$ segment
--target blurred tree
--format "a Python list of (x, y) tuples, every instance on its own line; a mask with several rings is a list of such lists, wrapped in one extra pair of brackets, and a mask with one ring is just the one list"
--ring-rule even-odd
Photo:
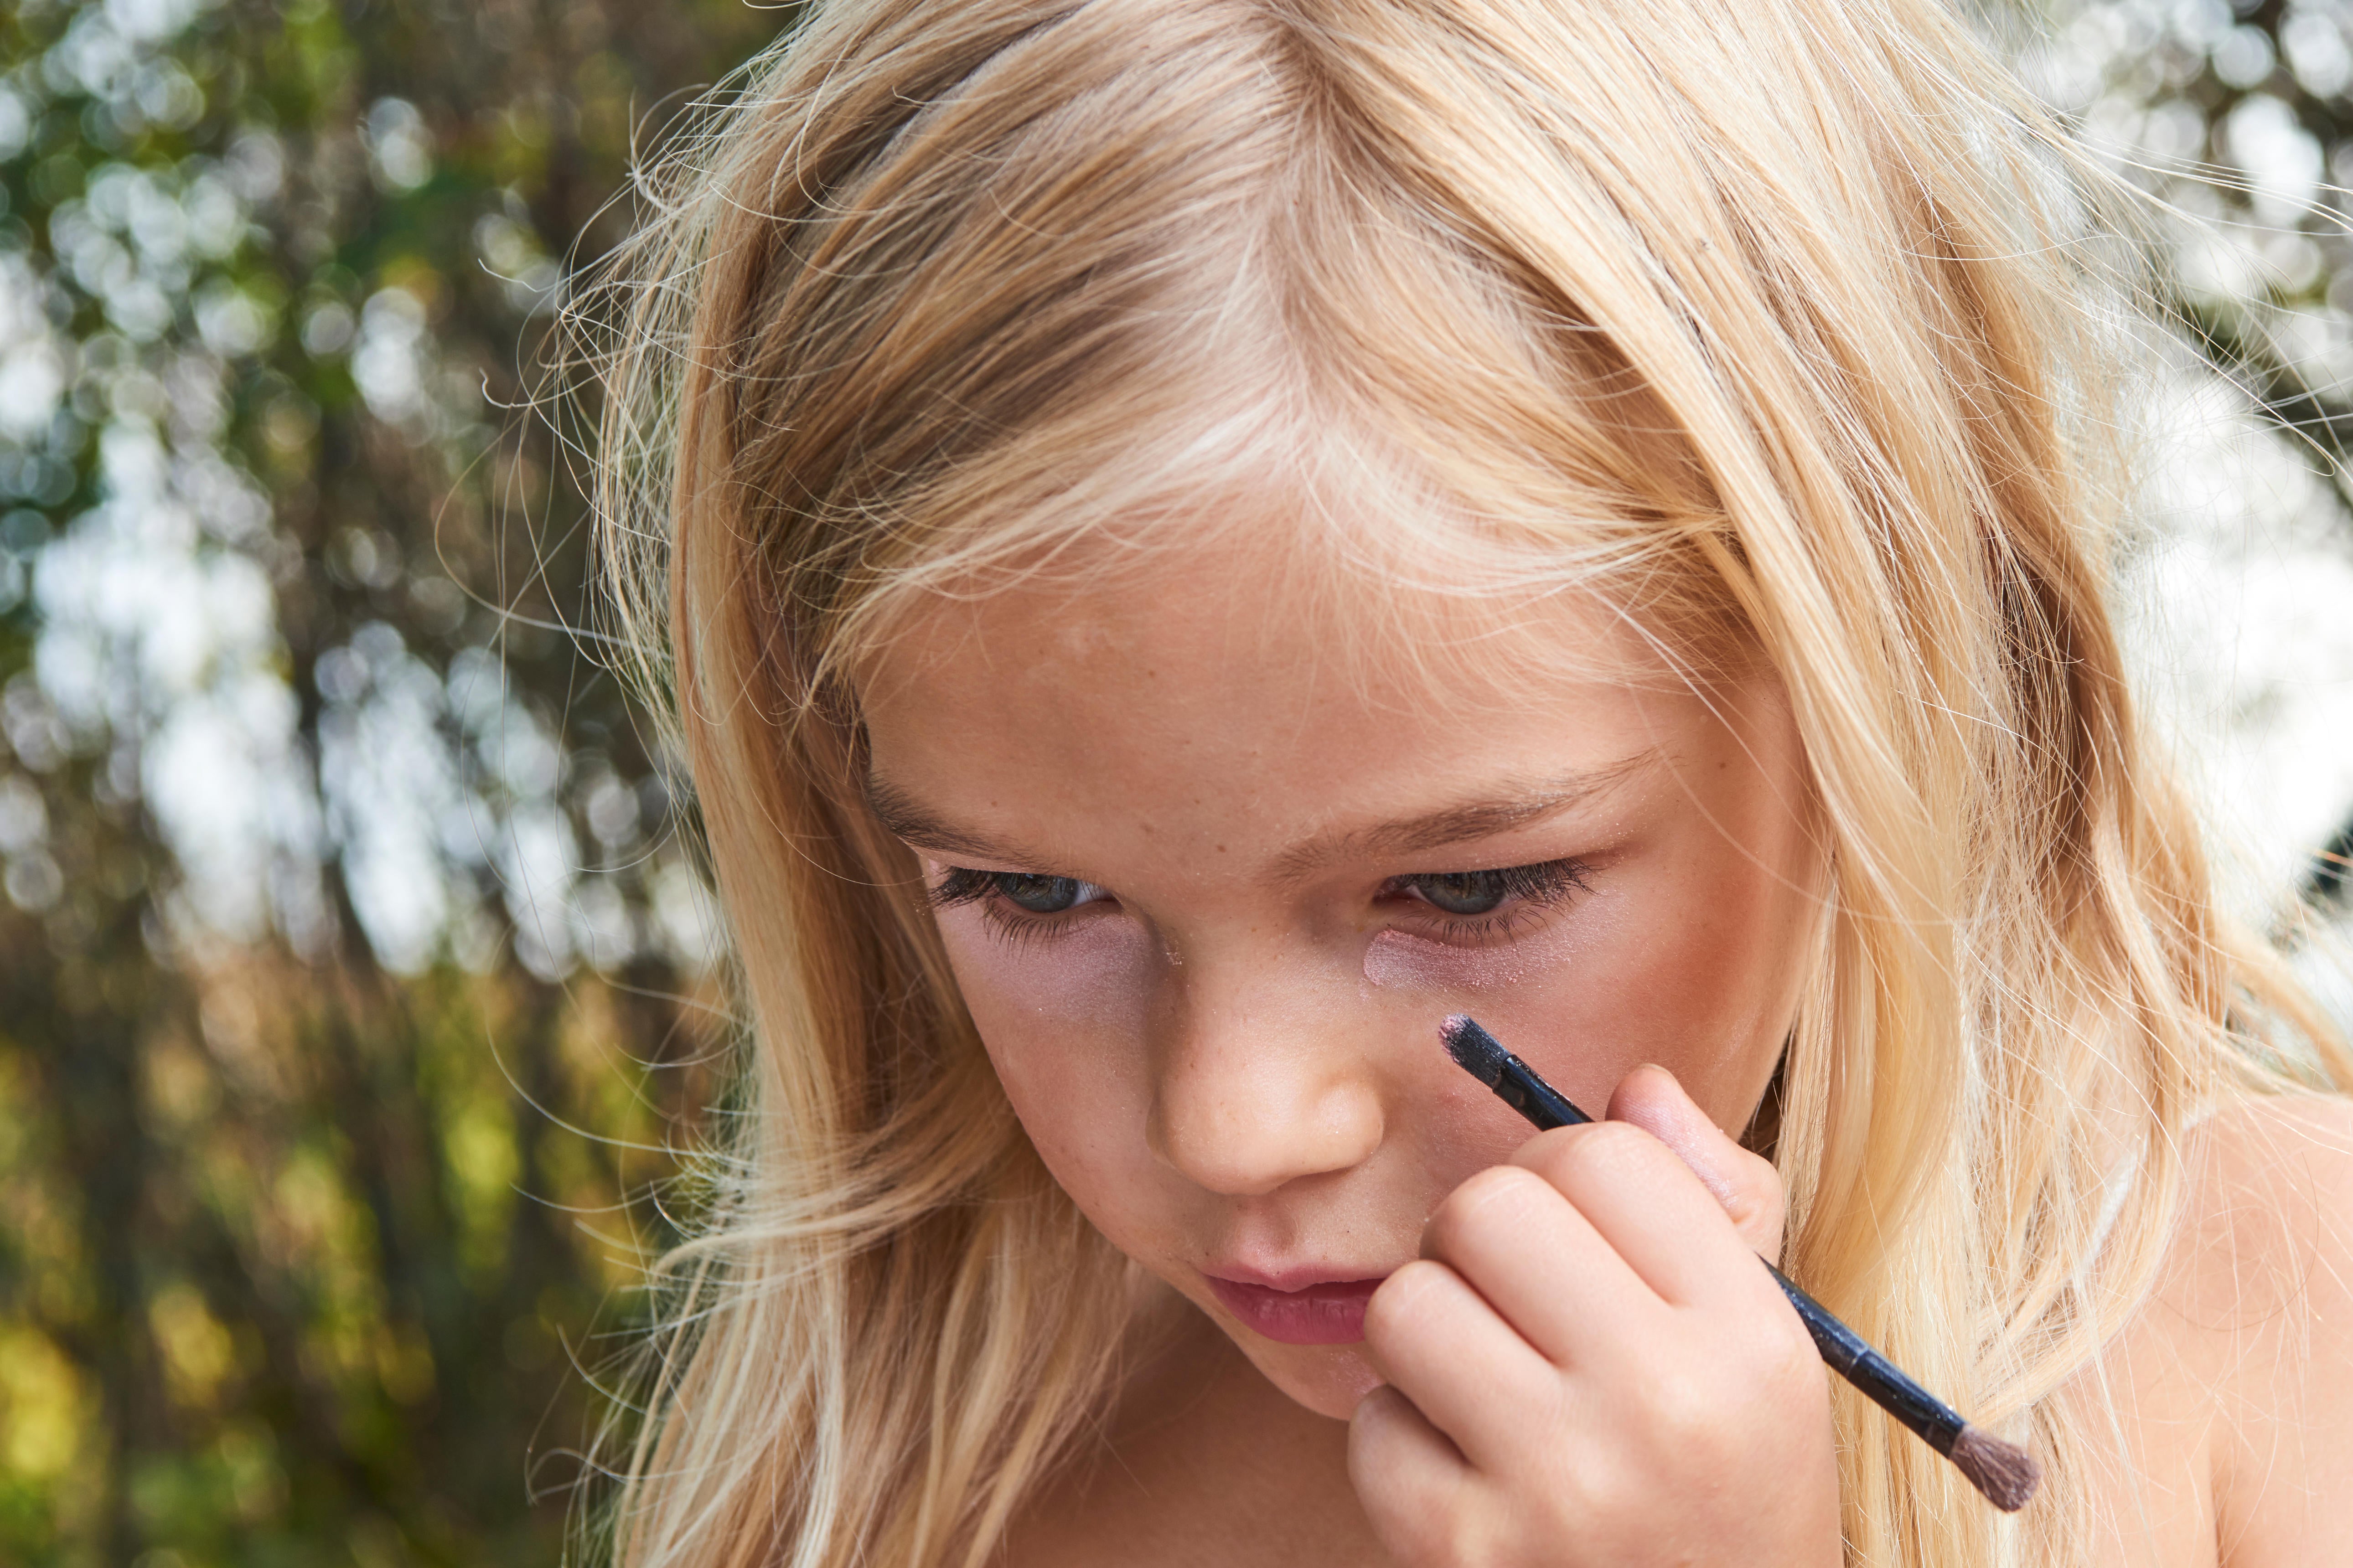
[(642, 1191), (697, 1104), (692, 993), (704, 958), (698, 882), (670, 830), (670, 794), (610, 684), (565, 634), (586, 589), (578, 500), (543, 428), (514, 415), (565, 275), (551, 235), (594, 253), (617, 234), (631, 136), (654, 105), (724, 73), (786, 18), (726, 1), (515, 0), (390, 5), (307, 0), (23, 0), (0, 18), (0, 1562), (117, 1563), (553, 1561), (564, 1505), (531, 1505), (524, 1465), (581, 1436), (599, 1306), (629, 1279)]
[(2251, 391), (2281, 426), (2303, 433), (2342, 485), (2348, 440), (2353, 440), (2353, 241), (2344, 185), (2353, 184), (2352, 6), (2337, 0), (2059, 0), (2027, 9), (2021, 53), (2029, 79), (2050, 103), (2079, 120), (2090, 142), (2174, 211), (2159, 215), (2157, 235), (2167, 253), (2158, 278), (2176, 319)]
[[(2187, 719), (2181, 736), (2222, 823), (2237, 912), (2267, 921), (2332, 1007), (2353, 1023), (2353, 982), (2333, 940), (2311, 948), (2303, 902), (2353, 934), (2343, 868), (2353, 837), (2353, 629), (2341, 606), (2353, 594), (2353, 6), (2345, 0), (2031, 0), (2000, 7), (2028, 82), (2125, 176), (2158, 200), (2144, 210), (2156, 304), (2223, 378), (2186, 376), (2155, 398), (2185, 405), (2151, 429), (2164, 448), (2207, 447), (2186, 463), (2177, 449), (2150, 454), (2170, 493), (2149, 497), (2155, 549), (2146, 565), (2161, 603), (2165, 707)], [(2244, 402), (2212, 395), (2227, 384)]]

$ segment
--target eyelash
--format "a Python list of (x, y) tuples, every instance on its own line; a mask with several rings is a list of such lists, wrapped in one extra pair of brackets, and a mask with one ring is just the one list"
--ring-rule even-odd
[(965, 905), (978, 905), (984, 921), (997, 937), (1018, 945), (1055, 936), (1065, 922), (1062, 914), (1042, 915), (1018, 910), (1005, 894), (1005, 883), (1031, 874), (952, 868), (938, 884), (927, 890), (927, 899), (934, 910), (942, 910)]
[[(1419, 905), (1449, 939), (1472, 944), (1514, 936), (1531, 914), (1552, 909), (1589, 889), (1589, 868), (1579, 859), (1564, 859), (1464, 872), (1422, 873), (1393, 878), (1383, 883), (1377, 898), (1403, 898), (1418, 884), (1447, 877), (1493, 876), (1508, 900), (1493, 911), (1473, 915), (1450, 915), (1424, 898)], [(928, 900), (936, 910), (979, 904), (984, 919), (997, 934), (1017, 942), (1051, 937), (1064, 922), (1064, 913), (1039, 914), (1017, 909), (1003, 893), (1007, 881), (1036, 875), (950, 867), (941, 881), (927, 891)]]
[(1395, 878), (1383, 885), (1380, 897), (1402, 896), (1417, 883), (1451, 876), (1492, 876), (1497, 879), (1507, 900), (1494, 910), (1474, 915), (1451, 914), (1423, 898), (1420, 907), (1427, 920), (1442, 928), (1449, 939), (1474, 943), (1512, 938), (1523, 931), (1529, 918), (1566, 903), (1577, 895), (1589, 891), (1588, 865), (1573, 858), (1481, 870), (1472, 872), (1428, 873)]

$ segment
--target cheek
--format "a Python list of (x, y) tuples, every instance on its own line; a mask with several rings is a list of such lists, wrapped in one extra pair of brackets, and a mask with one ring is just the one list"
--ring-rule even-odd
[(1737, 1129), (1762, 1091), (1791, 1020), (1801, 973), (1801, 942), (1810, 928), (1810, 900), (1767, 861), (1704, 845), (1662, 858), (1641, 889), (1629, 889), (1623, 918), (1571, 968), (1559, 971), (1532, 996), (1549, 1015), (1536, 1028), (1583, 1042), (1594, 1067), (1586, 1091), (1605, 1101), (1620, 1075), (1643, 1062), (1663, 1065), (1718, 1122)]
[(1017, 942), (991, 933), (976, 911), (956, 910), (940, 920), (942, 935), (962, 994), (1014, 1110), (1053, 1174), (1091, 1214), (1090, 1194), (1124, 1163), (1123, 1150), (1141, 1151), (1146, 1104), (1145, 1027), (1159, 963), (1149, 936), (1131, 921), (1114, 917), (1091, 921), (1051, 939)]
[(1052, 938), (1012, 938), (991, 931), (977, 911), (958, 910), (943, 916), (939, 927), (959, 984), (976, 1018), (985, 1008), (995, 1018), (1049, 1031), (1078, 1029), (1098, 1032), (1137, 1026), (1147, 1005), (1153, 967), (1150, 938), (1134, 921), (1114, 916), (1088, 920)]
[[(1458, 1009), (1475, 1016), (1587, 1110), (1599, 1115), (1622, 1076), (1645, 1061), (1664, 1065), (1717, 1120), (1735, 1123), (1746, 1115), (1786, 1029), (1810, 905), (1777, 871), (1746, 855), (1725, 852), (1713, 834), (1655, 847), (1603, 875), (1603, 885), (1552, 925), (1514, 942), (1482, 949), (1458, 948), (1391, 929), (1377, 934), (1364, 950), (1364, 975), (1370, 990), (1415, 1013)], [(1434, 1169), (1463, 1173), (1501, 1157), (1526, 1135), (1525, 1128), (1488, 1097), (1454, 1083), (1456, 1074), (1419, 1087), (1417, 1102), (1428, 1125), (1422, 1153)]]
[(1621, 875), (1543, 928), (1508, 942), (1467, 949), (1393, 929), (1378, 932), (1365, 948), (1364, 976), (1372, 992), (1391, 996), (1401, 1016), (1413, 1018), (1422, 1079), (1412, 1096), (1422, 1157), (1430, 1168), (1458, 1180), (1504, 1158), (1530, 1134), (1525, 1122), (1450, 1062), (1437, 1047), (1439, 1018), (1454, 1010), (1472, 1015), (1577, 1102), (1596, 1112), (1621, 1073), (1643, 1059), (1624, 1037), (1623, 1011), (1614, 1000), (1656, 993), (1651, 894)]

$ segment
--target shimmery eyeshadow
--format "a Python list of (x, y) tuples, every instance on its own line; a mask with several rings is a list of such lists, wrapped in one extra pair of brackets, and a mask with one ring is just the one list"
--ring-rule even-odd
[[(1147, 1005), (1154, 984), (1155, 951), (1147, 937), (1129, 921), (1116, 919), (1092, 919), (1043, 942), (1026, 942), (969, 928), (949, 942), (951, 961), (963, 983), (992, 986), (1026, 996), (1034, 1014), (1067, 1019), (1084, 1019), (1103, 1026), (1134, 1024)], [(968, 917), (977, 928), (977, 915)]]
[(1530, 969), (1528, 955), (1518, 945), (1465, 948), (1429, 940), (1392, 929), (1381, 931), (1367, 944), (1363, 965), (1366, 979), (1376, 986), (1456, 992), (1482, 992), (1515, 984), (1525, 978)]

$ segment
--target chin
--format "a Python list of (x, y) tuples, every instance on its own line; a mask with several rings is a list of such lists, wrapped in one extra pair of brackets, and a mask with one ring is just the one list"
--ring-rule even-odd
[(1301, 1346), (1278, 1343), (1245, 1331), (1228, 1331), (1263, 1376), (1292, 1401), (1320, 1415), (1344, 1422), (1351, 1417), (1363, 1396), (1386, 1381), (1373, 1365), (1363, 1343), (1320, 1346)]

